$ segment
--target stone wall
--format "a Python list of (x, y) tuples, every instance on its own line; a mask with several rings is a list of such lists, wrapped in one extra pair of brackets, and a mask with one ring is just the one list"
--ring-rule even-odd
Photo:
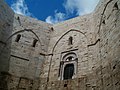
[[(59, 88), (59, 90), (119, 90), (120, 88), (120, 76), (119, 72), (120, 66), (120, 48), (119, 50), (120, 42), (120, 32), (119, 28), (120, 24), (120, 1), (118, 0), (101, 0), (95, 11), (91, 14), (83, 16), (78, 17), (61, 23), (56, 24), (53, 26), (54, 30), (50, 41), (49, 50), (48, 49), (49, 56), (47, 56), (47, 60), (45, 62), (43, 72), (41, 76), (42, 79), (40, 87), (41, 86), (39, 90), (55, 90)], [(68, 52), (73, 52), (77, 53), (78, 61), (77, 70), (78, 70), (72, 80), (62, 80), (59, 77), (60, 64), (64, 53), (70, 53)], [(68, 45), (70, 35), (71, 36), (73, 37), (73, 45)]]
[[(120, 25), (120, 0), (101, 0), (93, 13), (68, 20), (54, 25), (48, 24), (44, 22), (28, 17), (20, 15), (14, 14), (12, 10), (1, 0), (0, 3), (0, 44), (0, 90), (58, 90), (56, 89), (63, 90), (120, 90), (120, 48), (120, 29), (119, 31)], [(64, 69), (66, 65), (73, 63), (75, 70), (72, 79), (64, 80)], [(67, 55), (72, 55), (74, 60), (68, 61), (63, 61), (67, 59)]]
[[(12, 10), (8, 7), (6, 3), (5, 4), (3, 0), (1, 0), (0, 3), (0, 63), (1, 61), (0, 66), (0, 71), (8, 71), (8, 62), (10, 51), (10, 50), (7, 46), (6, 48), (7, 44), (6, 46), (7, 43), (7, 40), (10, 35), (12, 32), (13, 28), (13, 24), (14, 14)], [(11, 42), (12, 41), (8, 42), (11, 43)]]
[[(94, 78), (95, 75), (90, 74), (93, 73), (93, 68), (95, 68), (95, 61), (96, 61), (98, 57), (97, 53), (99, 49), (98, 43), (100, 39), (96, 39), (95, 30), (94, 32), (95, 28), (94, 17), (93, 19), (94, 14), (90, 14), (88, 15), (87, 15), (79, 17), (60, 23), (54, 25), (53, 28), (54, 30), (51, 36), (51, 38), (48, 51), (49, 56), (46, 57), (47, 60), (45, 62), (43, 71), (41, 77), (43, 80), (42, 79), (41, 84), (42, 82), (40, 90), (45, 90), (46, 86), (48, 90), (56, 90), (56, 88), (60, 88), (60, 90), (64, 89), (65, 90), (85, 90), (90, 88), (90, 90), (94, 87), (95, 82)], [(76, 64), (75, 65), (76, 71), (74, 76), (72, 80), (63, 80), (62, 77), (64, 76), (61, 76), (59, 70), (61, 69), (60, 66), (61, 61), (62, 63), (62, 58), (67, 54), (72, 52), (74, 52), (76, 55), (78, 59), (77, 61), (74, 61), (78, 63)], [(71, 45), (69, 45), (69, 37), (73, 37), (73, 44)], [(90, 78), (86, 76), (89, 74), (93, 76), (93, 77), (89, 77), (92, 79), (90, 83), (89, 79)], [(100, 66), (99, 64), (98, 68)], [(81, 83), (84, 82), (83, 84)], [(89, 85), (92, 84), (91, 86)], [(83, 79), (84, 78), (86, 79)], [(89, 86), (86, 86), (87, 85)]]
[(0, 1), (0, 8), (1, 6), (0, 13), (0, 30), (1, 28), (0, 35), (0, 78), (0, 89), (3, 90), (34, 90), (32, 89), (36, 90), (38, 88), (39, 82), (40, 81), (39, 77), (41, 73), (43, 63), (47, 54), (48, 46), (50, 38), (51, 29), (52, 25), (37, 20), (29, 17), (27, 17), (20, 15), (14, 14), (12, 10), (3, 2), (5, 1)]
[(9, 66), (9, 61), (11, 49), (10, 47), (11, 43), (11, 38), (8, 43), (7, 40), (8, 38), (12, 32), (13, 28), (14, 14), (13, 12), (3, 0), (0, 0), (0, 90), (7, 90), (8, 88), (8, 83), (7, 85), (8, 79), (10, 76), (9, 72), (8, 74)]
[[(89, 23), (93, 23), (92, 20), (93, 20), (92, 13), (91, 15), (87, 15), (82, 17), (78, 17), (61, 23), (57, 24), (53, 26), (54, 30), (51, 36), (50, 44), (49, 45), (49, 49), (48, 53), (51, 54), (51, 55), (47, 57), (49, 59), (44, 63), (48, 63), (51, 62), (50, 65), (50, 68), (49, 66), (48, 64), (45, 64), (45, 66), (48, 70), (48, 76), (46, 70), (42, 70), (45, 72), (43, 75), (45, 77), (49, 76), (50, 81), (57, 80), (58, 80), (58, 74), (60, 62), (62, 57), (63, 53), (66, 54), (71, 51), (73, 51), (77, 53), (78, 63), (78, 71), (76, 77), (79, 77), (86, 74), (89, 70), (88, 69), (88, 62), (89, 64), (87, 57), (88, 59), (88, 49), (87, 45), (93, 42), (94, 40), (94, 34), (93, 29), (94, 26), (89, 25)], [(68, 45), (68, 40), (71, 35), (73, 38), (73, 45)], [(49, 72), (49, 67), (50, 69), (50, 71)]]
[(11, 52), (10, 63), (9, 72), (12, 76), (10, 81), (11, 81), (9, 85), (10, 85), (10, 89), (17, 90), (15, 89), (21, 90), (25, 89), (26, 90), (31, 90), (36, 89), (38, 88), (39, 78), (42, 68), (43, 63), (45, 59), (45, 56), (47, 52), (48, 44), (50, 39), (51, 27), (52, 25), (43, 22), (32, 18), (19, 15), (16, 14), (14, 18), (14, 24), (13, 22), (14, 28), (10, 37), (11, 39), (12, 37)]
[[(101, 65), (101, 68), (97, 69), (97, 76), (96, 74), (97, 81), (96, 85), (97, 85), (101, 88), (99, 89), (108, 90), (119, 90), (120, 88), (120, 72), (119, 74), (120, 66), (120, 29), (119, 31), (120, 25), (120, 0), (103, 0), (104, 2), (101, 6), (96, 9), (95, 20), (96, 21), (100, 23), (100, 24), (95, 23), (97, 24), (95, 25), (99, 27), (96, 27), (97, 31), (96, 32), (98, 36), (100, 39), (99, 46), (100, 60), (97, 64)], [(100, 20), (98, 20), (98, 17), (100, 17)], [(101, 13), (100, 11), (101, 8)]]

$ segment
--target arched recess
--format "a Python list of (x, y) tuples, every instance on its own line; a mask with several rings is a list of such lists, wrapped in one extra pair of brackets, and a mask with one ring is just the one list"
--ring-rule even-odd
[(86, 34), (80, 31), (81, 30), (72, 29), (67, 31), (62, 35), (60, 37), (54, 45), (52, 51), (52, 55), (50, 61), (48, 73), (47, 83), (49, 80), (49, 78), (51, 66), (53, 55), (53, 53), (57, 45), (62, 38), (70, 32), (73, 31), (80, 33), (86, 38), (86, 42), (88, 46), (88, 40), (86, 35), (84, 35)]
[[(9, 40), (14, 36), (19, 33), (27, 31), (33, 33), (38, 40), (38, 41), (40, 44), (40, 46), (42, 46), (41, 43), (41, 41), (37, 34), (31, 29), (23, 29), (25, 30), (21, 30), (17, 31), (11, 35), (7, 38), (3, 47), (0, 53), (0, 55), (1, 55), (4, 49), (7, 45)], [(41, 47), (40, 47), (41, 49), (43, 48)]]
[[(65, 54), (62, 58), (61, 63), (60, 61), (59, 75), (58, 79), (61, 80), (73, 79), (76, 78), (77, 73), (77, 69), (78, 65), (77, 67), (78, 59), (78, 58), (76, 54), (77, 53), (71, 52), (69, 52)], [(70, 74), (70, 75), (69, 76), (69, 74)]]
[[(101, 16), (99, 25), (98, 34), (100, 32), (103, 21), (103, 20), (105, 13), (106, 10), (109, 4), (113, 1), (115, 0), (109, 0), (105, 5), (105, 6), (101, 14), (103, 16)], [(118, 2), (120, 0), (115, 1)], [(116, 4), (116, 3), (115, 2), (115, 4)]]
[(57, 40), (57, 41), (53, 47), (52, 52), (53, 53), (55, 49), (55, 48), (61, 39), (67, 34), (72, 31), (78, 32), (84, 35), (86, 39), (87, 40), (87, 44), (88, 44), (88, 40), (86, 35), (85, 35), (86, 34), (80, 31), (81, 30), (72, 29), (67, 31)]
[(74, 57), (74, 58), (78, 56), (73, 52), (70, 52), (66, 54), (62, 57), (63, 62), (64, 61), (70, 56)]
[(15, 35), (19, 33), (27, 31), (33, 33), (38, 40), (38, 41), (40, 44), (41, 47), (41, 41), (37, 34), (31, 29), (23, 29), (25, 30), (20, 30), (14, 33), (10, 36), (9, 37), (6, 41), (6, 45), (7, 43), (10, 39), (11, 38)]

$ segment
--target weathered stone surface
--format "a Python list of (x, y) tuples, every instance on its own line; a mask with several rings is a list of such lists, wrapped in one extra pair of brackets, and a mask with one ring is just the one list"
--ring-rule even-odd
[[(14, 14), (12, 10), (1, 0), (0, 3), (0, 62), (0, 90), (120, 90), (120, 31), (120, 0), (101, 0), (93, 13), (86, 15), (77, 17), (57, 24), (52, 25), (32, 18), (20, 15)], [(73, 65), (74, 71), (71, 79), (65, 80), (65, 69), (68, 65)]]

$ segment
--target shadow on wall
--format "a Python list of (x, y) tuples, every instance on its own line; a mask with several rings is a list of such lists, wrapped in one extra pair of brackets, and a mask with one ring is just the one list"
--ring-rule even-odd
[(11, 49), (10, 48), (11, 44), (11, 40), (10, 39), (7, 43), (7, 38), (11, 35), (13, 28), (14, 14), (13, 12), (4, 1), (5, 0), (0, 0), (0, 90), (8, 90), (8, 81), (11, 75), (8, 73), (9, 67), (9, 61)]

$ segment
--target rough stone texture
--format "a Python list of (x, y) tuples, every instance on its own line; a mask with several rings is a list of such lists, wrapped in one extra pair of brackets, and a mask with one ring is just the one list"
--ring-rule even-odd
[[(119, 72), (120, 66), (120, 37), (120, 29), (119, 31), (120, 25), (120, 1), (118, 0), (101, 0), (95, 11), (91, 14), (79, 17), (60, 23), (56, 24), (53, 26), (54, 30), (52, 34), (48, 51), (49, 54), (51, 54), (49, 57), (48, 55), (44, 65), (43, 75), (42, 73), (41, 78), (45, 78), (42, 80), (42, 84), (47, 84), (47, 86), (46, 86), (48, 90), (56, 90), (59, 86), (60, 90), (64, 89), (65, 90), (119, 90), (120, 88), (120, 76)], [(70, 52), (70, 51), (74, 51), (77, 53), (78, 59), (78, 63), (77, 67), (78, 71), (73, 80), (67, 80), (67, 82), (68, 87), (63, 88), (66, 81), (65, 80), (63, 81), (59, 80), (59, 70), (60, 62), (62, 58), (62, 54)], [(68, 39), (71, 35), (73, 38), (73, 46), (69, 46), (68, 43)], [(81, 79), (81, 82), (84, 82), (84, 83), (80, 84), (76, 79)], [(85, 82), (82, 80), (82, 77), (86, 77)], [(52, 84), (56, 86), (51, 86), (49, 82), (54, 83)], [(62, 82), (63, 86), (60, 86), (61, 82)], [(72, 83), (75, 80), (75, 84)], [(45, 85), (41, 88), (44, 90), (43, 88)], [(71, 83), (72, 84), (68, 83), (70, 81)], [(78, 85), (78, 87), (75, 86)], [(118, 6), (115, 5), (117, 4)]]
[[(51, 29), (51, 25), (28, 17), (26, 17), (19, 15), (15, 15), (14, 20), (14, 28), (10, 37), (11, 39), (12, 37), (11, 50), (11, 54), (9, 66), (9, 73), (13, 75), (11, 79), (10, 88), (14, 89), (12, 90), (21, 89), (19, 90), (23, 89), (28, 90), (37, 89), (38, 87), (39, 79), (42, 68), (43, 62), (45, 60), (45, 56), (47, 52), (48, 45), (50, 38)], [(16, 43), (17, 35), (21, 35), (20, 40), (17, 42)], [(37, 42), (34, 48), (33, 46), (33, 43), (36, 38)]]
[[(0, 78), (0, 90), (120, 90), (120, 31), (120, 0), (101, 0), (93, 13), (68, 20), (54, 25), (49, 24), (32, 18), (19, 15), (13, 13), (5, 3), (1, 0), (0, 3), (0, 8), (1, 6), (0, 13), (0, 27), (1, 31), (0, 32), (0, 73), (1, 71)], [(63, 74), (65, 65), (73, 63), (75, 69), (72, 78), (73, 79), (63, 80)], [(69, 54), (74, 55), (75, 53), (75, 60), (67, 62), (62, 60)], [(69, 38), (72, 37), (73, 41), (71, 45), (69, 45)], [(34, 40), (37, 40), (35, 47), (33, 47)], [(20, 40), (16, 41), (19, 35), (21, 35)]]
[(9, 61), (11, 49), (10, 47), (11, 43), (11, 38), (8, 43), (7, 41), (8, 36), (9, 37), (12, 32), (13, 28), (13, 22), (14, 14), (12, 10), (5, 4), (3, 0), (0, 0), (0, 90), (7, 90), (8, 88), (8, 83), (7, 85), (8, 79), (10, 76), (9, 72), (8, 74), (9, 66)]
[[(9, 45), (5, 45), (7, 44), (7, 39), (10, 35), (12, 33), (13, 27), (13, 22), (14, 14), (12, 10), (6, 5), (7, 4), (2, 1), (4, 0), (1, 0), (0, 3), (0, 71), (8, 71), (8, 60), (10, 49), (9, 50)], [(11, 43), (11, 41), (8, 42)]]

